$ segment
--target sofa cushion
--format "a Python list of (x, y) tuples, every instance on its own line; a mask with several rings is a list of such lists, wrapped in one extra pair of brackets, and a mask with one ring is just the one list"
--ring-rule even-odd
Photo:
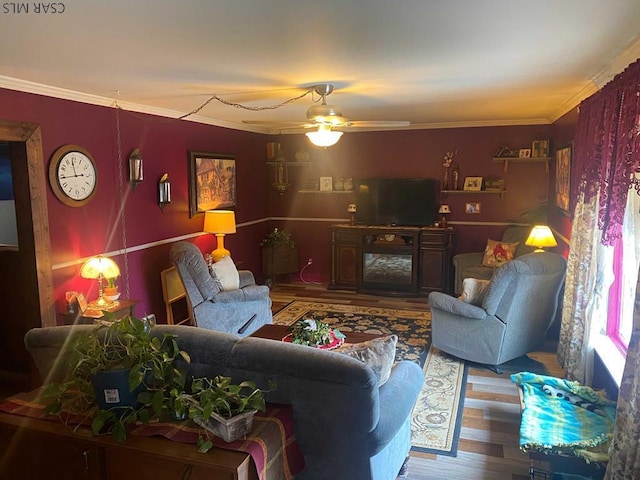
[(239, 273), (233, 261), (230, 256), (226, 256), (212, 265), (211, 270), (212, 277), (218, 286), (222, 291), (233, 290), (237, 290), (239, 287)]
[(386, 383), (390, 376), (391, 370), (395, 360), (396, 345), (398, 339), (396, 335), (390, 335), (377, 338), (365, 342), (344, 346), (333, 351), (347, 355), (363, 362), (373, 370), (378, 380), (379, 387)]
[(463, 292), (458, 298), (466, 303), (468, 303), (477, 306), (482, 306), (484, 299), (489, 291), (490, 280), (471, 278), (465, 278), (463, 281)]
[(485, 248), (484, 255), (482, 261), (482, 266), (491, 267), (498, 267), (514, 258), (516, 249), (520, 242), (503, 242), (489, 239)]

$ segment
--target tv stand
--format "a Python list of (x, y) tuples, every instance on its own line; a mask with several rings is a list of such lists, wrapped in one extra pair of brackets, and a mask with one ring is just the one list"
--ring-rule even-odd
[(452, 227), (446, 228), (387, 226), (364, 226), (334, 225), (330, 227), (331, 237), (331, 276), (328, 288), (348, 290), (364, 293), (400, 296), (425, 296), (432, 291), (453, 292), (452, 264), (454, 231)]

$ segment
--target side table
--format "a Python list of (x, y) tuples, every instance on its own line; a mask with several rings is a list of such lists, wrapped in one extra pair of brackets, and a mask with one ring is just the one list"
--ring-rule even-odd
[[(69, 314), (67, 313), (61, 314), (65, 325), (80, 324), (92, 324), (96, 321), (104, 317), (104, 311), (101, 310), (89, 308), (83, 312), (79, 312), (76, 314)], [(139, 300), (127, 299), (120, 299), (105, 310), (113, 315), (115, 319), (120, 319), (126, 316), (131, 316), (135, 315), (134, 308), (139, 302)]]

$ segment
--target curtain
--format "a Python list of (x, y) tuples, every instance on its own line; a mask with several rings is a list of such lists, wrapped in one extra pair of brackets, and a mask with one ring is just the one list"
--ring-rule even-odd
[(584, 201), (584, 194), (580, 194), (576, 204), (570, 240), (569, 254), (567, 262), (567, 279), (563, 298), (562, 319), (558, 348), (558, 362), (565, 372), (566, 378), (590, 385), (592, 376), (594, 343), (602, 327), (601, 319), (606, 318), (607, 292), (613, 280), (613, 272), (611, 268), (612, 247), (603, 246), (600, 241), (601, 233), (597, 227), (598, 195), (592, 196), (589, 202)]
[(609, 460), (605, 475), (605, 480), (635, 480), (640, 478), (640, 282), (637, 283), (634, 310), (634, 326), (627, 354), (625, 367), (617, 401), (616, 422), (614, 430), (614, 434), (609, 453)]

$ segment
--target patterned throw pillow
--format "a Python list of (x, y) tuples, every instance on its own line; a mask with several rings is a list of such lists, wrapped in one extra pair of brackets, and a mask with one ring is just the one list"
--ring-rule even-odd
[(510, 243), (497, 241), (489, 239), (487, 243), (482, 261), (482, 266), (493, 267), (498, 267), (511, 260), (514, 258), (516, 249), (519, 244), (519, 242)]
[(470, 278), (465, 278), (463, 281), (463, 292), (458, 299), (470, 304), (477, 306), (482, 306), (484, 299), (488, 292), (490, 283), (490, 280)]
[(334, 352), (345, 354), (351, 357), (362, 361), (372, 369), (378, 378), (378, 388), (388, 381), (395, 358), (397, 339), (397, 335), (389, 335), (364, 342), (350, 345), (338, 348)]

